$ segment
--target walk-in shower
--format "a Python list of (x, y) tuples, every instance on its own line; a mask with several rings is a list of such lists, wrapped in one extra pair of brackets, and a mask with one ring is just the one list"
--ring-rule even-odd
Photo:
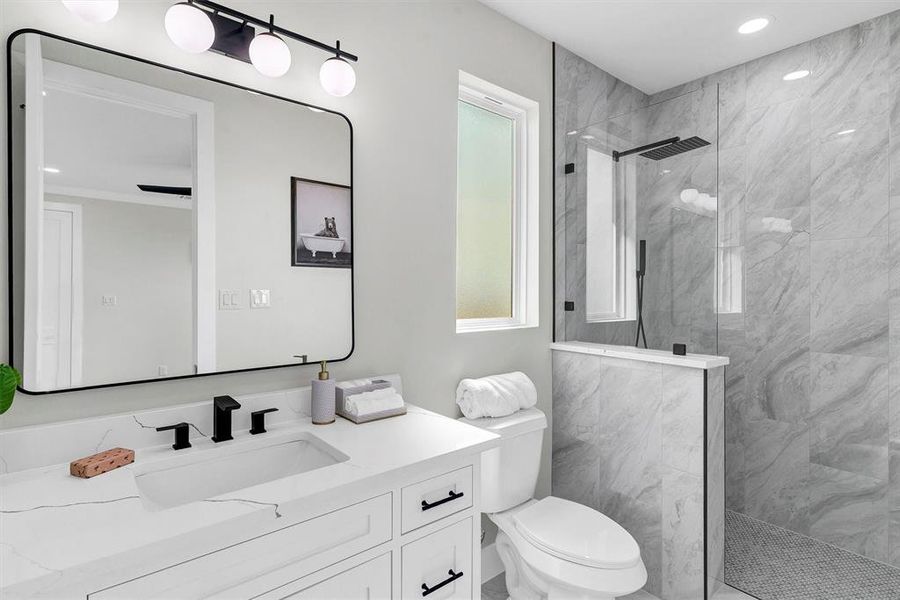
[[(556, 279), (555, 340), (633, 349), (635, 344), (669, 352), (680, 342), (692, 353), (726, 356), (724, 401), (725, 459), (725, 582), (763, 600), (898, 600), (900, 594), (900, 318), (897, 253), (900, 237), (900, 158), (895, 141), (900, 139), (900, 12), (894, 12), (651, 96), (643, 95), (570, 53), (557, 62)], [(591, 476), (581, 468), (600, 472), (595, 487), (609, 486), (601, 463), (589, 463), (592, 426), (579, 422), (554, 428), (555, 455), (565, 485)], [(562, 422), (588, 410), (588, 399), (601, 403), (607, 372), (588, 382), (561, 360), (554, 367), (554, 410)], [(646, 418), (638, 451), (655, 452), (666, 427)], [(659, 585), (649, 590), (664, 600), (695, 600)], [(808, 78), (792, 79), (783, 75), (803, 67)]]

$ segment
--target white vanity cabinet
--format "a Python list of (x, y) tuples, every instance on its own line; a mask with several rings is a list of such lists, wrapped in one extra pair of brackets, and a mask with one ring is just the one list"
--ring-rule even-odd
[[(280, 405), (287, 420), (272, 420), (265, 435), (249, 435), (247, 422), (236, 426), (234, 440), (221, 445), (195, 435), (192, 448), (176, 451), (154, 427), (164, 423), (199, 422), (210, 408), (208, 404), (166, 408), (148, 412), (56, 425), (51, 435), (43, 428), (0, 431), (0, 467), (14, 465), (15, 472), (0, 474), (0, 596), (4, 600), (169, 600), (396, 599), (457, 600), (477, 597), (480, 584), (480, 474), (482, 453), (497, 447), (497, 435), (409, 404), (405, 415), (359, 425), (343, 419), (324, 427), (313, 425), (308, 417), (292, 418), (282, 391), (238, 398), (244, 412)], [(66, 456), (84, 456), (105, 439), (136, 449), (135, 463), (87, 480), (70, 477)], [(258, 461), (259, 469), (305, 467), (261, 482), (247, 461)], [(317, 460), (327, 454), (326, 465), (306, 470), (305, 456)], [(248, 485), (222, 492), (226, 477)], [(147, 447), (143, 435), (168, 443)], [(47, 439), (56, 440), (49, 453), (39, 454)], [(397, 390), (401, 389), (399, 377), (388, 375)], [(297, 398), (308, 398), (308, 387)]]
[(473, 599), (478, 579), (476, 564), (480, 559), (480, 517), (477, 511), (477, 491), (474, 484), (479, 465), (470, 462), (436, 474), (416, 475), (414, 480), (400, 476), (394, 486), (379, 495), (286, 525), (279, 529), (89, 593), (88, 600), (198, 600), (295, 599), (388, 598)]

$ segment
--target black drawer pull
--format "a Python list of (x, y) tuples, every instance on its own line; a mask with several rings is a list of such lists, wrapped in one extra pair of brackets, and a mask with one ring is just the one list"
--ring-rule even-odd
[(423, 583), (421, 586), (422, 588), (422, 596), (424, 597), (462, 577), (465, 574), (461, 571), (457, 573), (452, 568), (448, 572), (450, 577), (441, 582), (433, 587), (429, 588), (427, 584)]
[(452, 489), (447, 497), (430, 504), (423, 499), (421, 503), (422, 511), (426, 511), (462, 497), (464, 496), (464, 492), (454, 492)]

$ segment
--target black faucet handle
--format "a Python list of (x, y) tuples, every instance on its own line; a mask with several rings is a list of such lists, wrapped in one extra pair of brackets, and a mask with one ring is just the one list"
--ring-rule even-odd
[(251, 428), (249, 433), (254, 435), (264, 433), (266, 432), (265, 425), (265, 415), (269, 413), (276, 412), (280, 409), (277, 408), (269, 408), (251, 412)]
[(227, 395), (214, 397), (214, 405), (217, 410), (229, 411), (239, 409), (242, 405), (232, 397)]
[(192, 447), (189, 441), (189, 433), (190, 423), (185, 422), (175, 424), (156, 428), (156, 432), (161, 432), (173, 430), (175, 431), (175, 442), (172, 446), (174, 450), (179, 450)]

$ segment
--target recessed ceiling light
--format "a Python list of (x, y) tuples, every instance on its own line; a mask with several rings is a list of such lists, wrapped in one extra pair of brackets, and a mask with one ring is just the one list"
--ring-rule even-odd
[(854, 133), (857, 129), (845, 129), (847, 130), (838, 131), (836, 135), (842, 136), (847, 135)]
[(783, 80), (786, 81), (792, 81), (802, 79), (810, 75), (810, 70), (797, 70), (784, 75)]
[(770, 18), (760, 17), (746, 21), (738, 28), (738, 32), (745, 35), (755, 33), (760, 31), (767, 27), (770, 23)]
[(60, 169), (53, 167), (45, 167), (44, 166), (43, 171), (49, 173), (56, 174), (60, 173)]
[(582, 135), (581, 138), (587, 140), (591, 140), (595, 139), (595, 136), (591, 135)]
[(577, 130), (573, 130), (568, 132), (567, 131), (567, 135), (571, 136), (577, 134), (578, 132)]

